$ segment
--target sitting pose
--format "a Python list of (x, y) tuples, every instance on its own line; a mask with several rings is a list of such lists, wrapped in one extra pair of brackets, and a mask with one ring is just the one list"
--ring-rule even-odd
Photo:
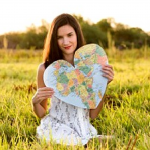
[[(44, 61), (43, 63), (39, 65), (37, 77), (37, 91), (32, 99), (33, 109), (36, 114), (39, 118), (42, 118), (40, 126), (37, 127), (37, 137), (40, 139), (45, 139), (47, 142), (53, 139), (58, 144), (63, 142), (68, 145), (76, 145), (80, 144), (83, 145), (87, 144), (90, 139), (98, 136), (96, 129), (92, 126), (89, 119), (93, 119), (97, 117), (100, 111), (102, 110), (104, 98), (101, 101), (96, 109), (85, 109), (73, 106), (64, 102), (60, 100), (54, 96), (54, 91), (52, 88), (46, 87), (44, 83), (43, 76), (45, 70), (50, 64), (59, 59), (63, 59), (74, 65), (74, 54), (76, 50), (85, 44), (83, 34), (81, 30), (80, 26), (76, 19), (70, 14), (61, 14), (54, 19), (49, 30), (45, 44), (44, 51), (43, 55)], [(103, 76), (107, 78), (109, 84), (113, 79), (114, 73), (111, 65), (105, 64), (102, 69)], [(49, 112), (46, 116), (47, 110), (47, 106), (48, 98), (51, 98), (51, 102)]]

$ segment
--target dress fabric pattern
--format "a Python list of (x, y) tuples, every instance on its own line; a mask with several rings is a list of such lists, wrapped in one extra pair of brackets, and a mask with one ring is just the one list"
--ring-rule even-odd
[(90, 138), (98, 137), (96, 129), (90, 124), (89, 119), (89, 110), (73, 106), (62, 101), (53, 96), (51, 100), (51, 107), (49, 110), (49, 114), (42, 118), (40, 126), (37, 127), (37, 137), (40, 139), (45, 139), (48, 143), (48, 141), (53, 140), (57, 143), (63, 143), (67, 145), (79, 145), (77, 144), (86, 145)]

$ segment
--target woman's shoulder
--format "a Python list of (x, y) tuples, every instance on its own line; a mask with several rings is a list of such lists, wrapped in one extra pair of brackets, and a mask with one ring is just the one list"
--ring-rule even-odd
[(44, 63), (40, 63), (42, 64), (39, 64), (37, 72), (38, 74), (38, 76), (43, 76), (45, 70), (45, 66)]
[(39, 72), (44, 72), (45, 71), (45, 67), (44, 63), (40, 63), (42, 64), (39, 64), (38, 68), (38, 72), (41, 71)]

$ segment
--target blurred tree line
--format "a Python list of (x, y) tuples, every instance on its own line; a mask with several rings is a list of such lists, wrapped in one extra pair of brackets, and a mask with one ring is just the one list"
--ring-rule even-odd
[[(74, 15), (79, 22), (81, 26), (87, 45), (89, 43), (96, 43), (105, 48), (109, 48), (114, 47), (121, 50), (122, 49), (140, 48), (146, 45), (146, 46), (150, 47), (150, 35), (139, 28), (129, 28), (128, 26), (118, 23), (115, 22), (113, 18), (109, 18), (100, 20), (100, 21), (95, 24), (90, 22), (91, 21), (85, 21), (83, 17)], [(4, 35), (0, 35), (0, 48), (11, 49), (43, 49), (44, 45), (44, 42), (48, 31), (49, 25), (45, 20), (42, 20), (42, 25), (38, 27), (32, 25), (28, 28), (27, 28), (26, 32), (22, 32), (22, 33), (18, 32), (8, 33)]]

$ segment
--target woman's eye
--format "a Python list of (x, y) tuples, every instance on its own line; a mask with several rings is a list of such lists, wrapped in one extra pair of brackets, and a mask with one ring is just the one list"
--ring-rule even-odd
[(63, 37), (57, 37), (57, 39), (61, 39)]
[(69, 37), (73, 35), (71, 34), (68, 35)]

